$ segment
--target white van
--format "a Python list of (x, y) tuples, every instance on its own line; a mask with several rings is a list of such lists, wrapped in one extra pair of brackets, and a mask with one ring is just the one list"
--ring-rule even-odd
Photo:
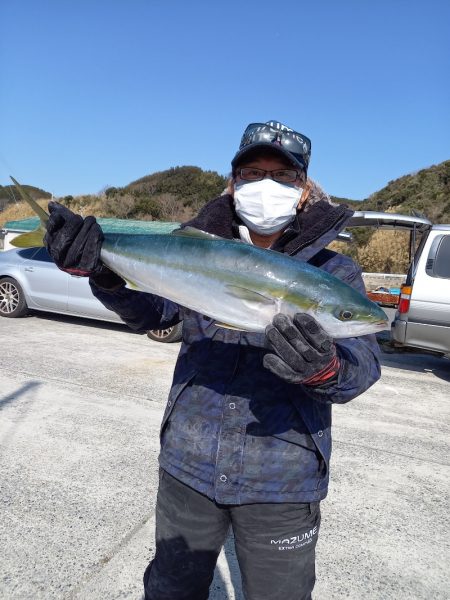
[[(356, 211), (347, 227), (368, 227), (410, 230), (411, 261), (406, 281), (401, 288), (400, 299), (395, 317), (391, 326), (391, 338), (395, 345), (401, 347), (411, 347), (434, 352), (450, 357), (450, 225), (433, 225), (428, 219), (417, 217), (369, 211)], [(414, 250), (420, 235), (421, 239), (416, 252)]]
[(391, 335), (395, 345), (415, 347), (440, 353), (450, 357), (450, 225), (434, 225), (423, 238), (409, 269), (406, 282), (402, 287), (400, 300), (395, 318), (392, 324)]

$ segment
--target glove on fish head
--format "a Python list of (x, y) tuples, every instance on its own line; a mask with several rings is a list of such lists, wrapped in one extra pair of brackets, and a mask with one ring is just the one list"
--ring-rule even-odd
[(336, 352), (336, 347), (333, 340), (312, 316), (304, 313), (297, 313), (293, 319), (284, 314), (279, 314), (274, 317), (272, 324), (267, 326), (265, 332), (268, 347), (275, 351), (265, 355), (263, 362), (264, 366), (278, 376), (290, 383), (310, 385), (321, 385), (334, 379), (338, 372), (340, 364)]

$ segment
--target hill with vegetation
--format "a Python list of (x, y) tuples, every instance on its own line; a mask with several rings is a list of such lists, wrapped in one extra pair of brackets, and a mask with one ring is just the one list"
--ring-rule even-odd
[(143, 177), (123, 187), (108, 187), (101, 193), (94, 196), (65, 196), (61, 201), (72, 209), (87, 214), (89, 211), (96, 216), (140, 219), (146, 220), (183, 221), (193, 217), (207, 201), (221, 194), (226, 186), (226, 178), (213, 171), (206, 171), (194, 166), (179, 166), (161, 172), (157, 172)]
[[(4, 210), (8, 204), (16, 203), (20, 201), (20, 196), (15, 186), (14, 185), (0, 186), (0, 211)], [(23, 185), (24, 189), (35, 199), (51, 199), (51, 194), (39, 188), (29, 185)]]
[(424, 216), (435, 223), (450, 223), (450, 160), (441, 163), (404, 176), (389, 182), (385, 187), (365, 199), (360, 201), (343, 198), (333, 198), (338, 202), (347, 204), (356, 210), (371, 210)]
[[(383, 188), (362, 201), (358, 201), (333, 197), (334, 201), (346, 204), (356, 210), (366, 210), (395, 213), (425, 217), (434, 223), (450, 223), (450, 161), (445, 161), (439, 164), (399, 178), (390, 182)], [(333, 243), (332, 248), (352, 257), (368, 271), (391, 273), (404, 273), (410, 261), (409, 254), (409, 233), (400, 231), (378, 230), (371, 228), (352, 229), (354, 244)]]

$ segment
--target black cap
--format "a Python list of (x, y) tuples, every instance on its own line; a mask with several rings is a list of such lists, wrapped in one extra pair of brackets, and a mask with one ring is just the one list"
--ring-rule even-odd
[(243, 159), (247, 158), (261, 148), (269, 148), (282, 155), (295, 166), (307, 173), (311, 152), (311, 142), (308, 137), (299, 133), (277, 121), (269, 121), (265, 123), (252, 123), (248, 125), (241, 139), (239, 149), (231, 163), (234, 170)]

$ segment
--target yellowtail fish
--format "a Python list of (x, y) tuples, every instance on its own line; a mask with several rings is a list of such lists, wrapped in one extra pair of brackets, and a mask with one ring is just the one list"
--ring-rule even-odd
[[(377, 304), (329, 273), (290, 256), (237, 241), (227, 240), (193, 228), (183, 228), (168, 234), (106, 234), (101, 253), (102, 262), (125, 280), (130, 288), (158, 295), (212, 318), (222, 325), (246, 331), (262, 332), (278, 312), (290, 316), (300, 312), (311, 314), (333, 338), (353, 337), (380, 331), (388, 326), (387, 316)], [(32, 207), (40, 218), (40, 226), (33, 232), (22, 234), (11, 242), (18, 247), (42, 246), (48, 214), (29, 195), (16, 180), (12, 178), (21, 195)]]

